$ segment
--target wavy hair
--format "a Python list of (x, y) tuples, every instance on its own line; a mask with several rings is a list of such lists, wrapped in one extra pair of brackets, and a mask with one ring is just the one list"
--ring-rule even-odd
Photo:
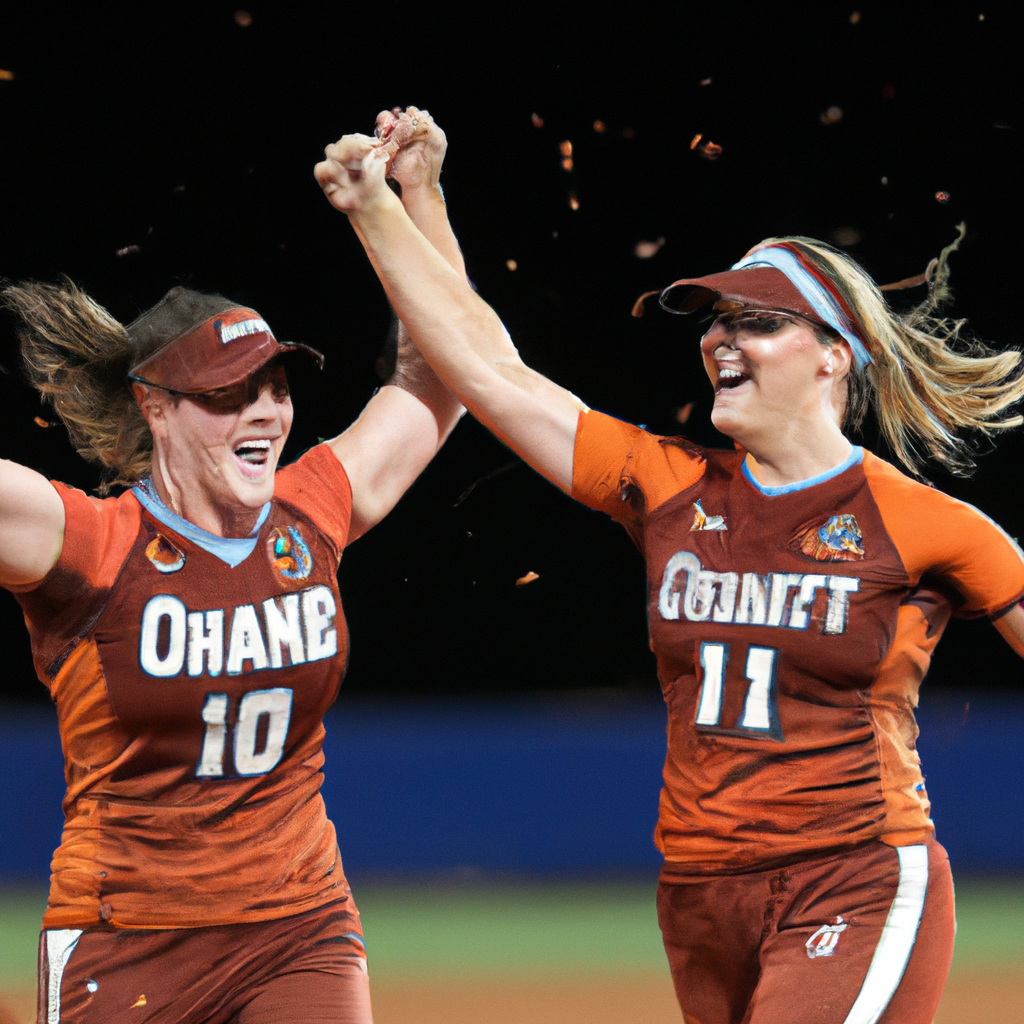
[(58, 284), (27, 282), (6, 287), (0, 293), (0, 304), (19, 316), (18, 334), (27, 378), (62, 420), (79, 455), (103, 468), (99, 493), (107, 493), (114, 485), (131, 486), (150, 474), (153, 440), (130, 387), (129, 368), (191, 326), (234, 305), (228, 299), (177, 287), (127, 328), (65, 276)]
[(906, 313), (896, 313), (866, 271), (846, 254), (820, 241), (798, 236), (767, 238), (756, 247), (784, 242), (794, 247), (832, 282), (850, 308), (873, 362), (861, 370), (851, 369), (846, 417), (846, 428), (859, 429), (869, 407), (873, 409), (883, 437), (903, 466), (918, 476), (926, 458), (932, 458), (953, 474), (968, 476), (974, 469), (975, 445), (962, 434), (973, 430), (987, 437), (1022, 424), (1024, 417), (1007, 413), (1024, 398), (1024, 375), (1021, 371), (1021, 352), (1015, 349), (995, 350), (965, 331), (965, 320), (942, 317), (940, 307), (949, 297), (949, 255), (957, 248), (966, 228), (960, 224), (960, 237), (944, 250), (921, 277), (898, 283), (897, 288), (927, 283), (927, 298)]

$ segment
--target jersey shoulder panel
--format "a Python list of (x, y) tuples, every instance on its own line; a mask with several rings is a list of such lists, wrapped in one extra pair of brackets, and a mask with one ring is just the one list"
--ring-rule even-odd
[(705, 472), (706, 460), (702, 450), (680, 438), (657, 436), (639, 427), (592, 410), (580, 412), (575, 439), (572, 496), (590, 507), (604, 512), (618, 521), (632, 521), (655, 510), (672, 497), (696, 483)]
[(960, 616), (991, 615), (1003, 610), (1024, 596), (1024, 552), (1004, 530), (974, 506), (913, 480), (879, 457), (865, 453), (864, 470), (887, 533), (898, 551), (913, 585), (926, 575), (939, 577), (952, 586), (963, 600), (955, 612)]
[(15, 595), (23, 608), (32, 638), (33, 654), (37, 672), (45, 682), (59, 667), (59, 662), (71, 649), (102, 609), (108, 595), (135, 543), (141, 525), (141, 506), (129, 490), (117, 498), (98, 499), (58, 482), (52, 482), (65, 506), (65, 528), (61, 554), (48, 575), (32, 589)]
[(336, 549), (339, 558), (347, 542), (350, 528), (352, 509), (352, 494), (350, 482), (344, 467), (326, 444), (320, 444), (309, 450), (294, 463), (279, 470), (275, 479), (275, 499), (307, 516)]

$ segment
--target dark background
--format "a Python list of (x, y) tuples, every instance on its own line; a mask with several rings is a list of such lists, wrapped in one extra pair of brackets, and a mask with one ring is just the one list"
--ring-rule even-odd
[[(966, 220), (969, 236), (952, 262), (956, 313), (997, 346), (1020, 345), (1020, 22), (979, 6), (924, 3), (777, 5), (621, 5), (614, 17), (561, 4), (536, 15), (519, 6), (456, 19), (441, 8), (250, 3), (248, 26), (234, 4), (69, 4), (26, 7), (0, 19), (0, 95), (0, 276), (50, 280), (65, 272), (125, 323), (179, 282), (258, 307), (281, 338), (308, 342), (329, 353), (322, 376), (296, 366), (292, 377), (297, 416), (287, 458), (348, 425), (376, 386), (374, 367), (389, 316), (380, 288), (344, 218), (328, 206), (310, 173), (325, 144), (348, 131), (369, 131), (379, 108), (414, 103), (432, 110), (451, 142), (443, 180), (473, 282), (504, 318), (526, 360), (597, 407), (665, 433), (677, 432), (676, 409), (696, 402), (686, 433), (699, 443), (724, 443), (707, 424), (711, 396), (697, 357), (698, 327), (655, 312), (635, 321), (629, 311), (637, 294), (683, 276), (723, 270), (763, 236), (797, 233), (843, 242), (881, 283), (919, 274)], [(472, 422), (466, 422), (390, 518), (347, 551), (340, 574), (354, 651), (346, 684), (350, 692), (430, 696), (582, 688), (656, 689), (653, 660), (647, 650), (642, 562), (620, 529), (560, 495)], [(61, 425), (40, 429), (33, 417), (52, 419), (21, 380), (12, 322), (0, 322), (0, 454), (89, 490), (99, 479), (71, 450)], [(1020, 664), (986, 623), (954, 623), (943, 642), (928, 686), (1009, 687), (1021, 681)], [(970, 482), (929, 471), (936, 485), (983, 508), (1016, 536), (1024, 527), (1019, 481), (1023, 443), (1019, 432), (1002, 438)], [(42, 701), (17, 605), (5, 592), (0, 601), (0, 699)], [(689, 148), (698, 131), (724, 149), (713, 163)], [(650, 260), (634, 255), (638, 241), (666, 241)], [(574, 171), (562, 170), (559, 143), (574, 144)], [(823, 125), (821, 113), (840, 106), (842, 120)], [(531, 570), (541, 578), (521, 588), (514, 581)]]

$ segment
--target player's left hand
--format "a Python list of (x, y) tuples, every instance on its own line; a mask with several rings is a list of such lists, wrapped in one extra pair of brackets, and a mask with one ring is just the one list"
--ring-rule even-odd
[(387, 176), (397, 181), (403, 189), (434, 188), (438, 186), (440, 172), (447, 146), (446, 135), (427, 111), (410, 106), (403, 112), (398, 107), (377, 116), (376, 135), (393, 154)]

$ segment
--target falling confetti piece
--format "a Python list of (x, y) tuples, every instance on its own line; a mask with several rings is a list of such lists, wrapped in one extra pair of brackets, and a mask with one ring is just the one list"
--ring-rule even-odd
[(573, 167), (573, 159), (570, 157), (563, 157), (561, 164), (563, 170), (568, 171), (572, 171)]
[(665, 237), (660, 237), (655, 241), (642, 241), (637, 243), (634, 249), (636, 257), (642, 259), (648, 259), (654, 256), (666, 242)]
[(628, 139), (632, 139), (635, 135), (635, 131), (632, 127), (628, 127), (623, 129), (622, 134), (624, 138)]
[(51, 423), (39, 416), (35, 416), (34, 419), (35, 424), (40, 427), (45, 429), (51, 426)]
[(884, 187), (888, 185), (888, 177), (884, 175), (881, 179), (881, 183)]
[(523, 586), (539, 579), (539, 575), (536, 573), (531, 571), (516, 580), (516, 586)]
[(606, 126), (604, 122), (600, 120), (595, 120), (593, 123), (593, 129), (595, 132), (600, 134), (606, 132)]
[(518, 264), (516, 260), (512, 259), (508, 259), (506, 262), (506, 266), (508, 270), (513, 272), (517, 270)]
[(234, 20), (239, 26), (244, 28), (252, 26), (253, 20), (251, 13), (246, 10), (239, 9), (234, 12)]
[(843, 226), (834, 230), (831, 235), (831, 239), (838, 247), (843, 248), (853, 246), (861, 242), (862, 234), (857, 228), (850, 226)]
[(678, 423), (685, 424), (689, 419), (694, 409), (695, 403), (691, 401), (676, 410), (676, 419)]
[(937, 191), (935, 194), (935, 200), (940, 203), (944, 204), (949, 202), (951, 198), (950, 192), (942, 191)]
[(843, 119), (843, 110), (838, 106), (833, 105), (819, 115), (822, 124), (827, 125), (837, 123)]
[(851, 24), (858, 24), (861, 19), (861, 13), (858, 11), (853, 11), (850, 15), (849, 20)]
[(701, 144), (698, 149), (699, 154), (704, 158), (708, 160), (717, 160), (723, 151), (721, 146), (710, 141), (710, 140)]
[(14, 80), (15, 76), (14, 72), (9, 70), (0, 69), (0, 80)]
[(712, 84), (712, 78), (708, 77), (700, 81), (700, 86), (708, 86)]
[(186, 189), (186, 185), (181, 185), (174, 187), (172, 191), (176, 193), (183, 193)]
[(531, 121), (534, 127), (538, 129), (544, 127), (544, 121), (542, 117), (535, 112), (531, 114)]
[(982, 13), (978, 15), (978, 20), (980, 21), (984, 21), (986, 16)]
[(570, 208), (574, 211), (578, 210), (580, 205), (578, 199), (574, 193), (569, 193), (569, 204)]
[(690, 150), (694, 150), (703, 137), (702, 133), (697, 133), (692, 139), (689, 146)]
[(122, 257), (139, 253), (141, 250), (139, 245), (130, 245), (117, 250), (116, 253), (117, 257)]
[(143, 993), (130, 1008), (135, 1008), (142, 1007), (147, 1005), (147, 997)]

